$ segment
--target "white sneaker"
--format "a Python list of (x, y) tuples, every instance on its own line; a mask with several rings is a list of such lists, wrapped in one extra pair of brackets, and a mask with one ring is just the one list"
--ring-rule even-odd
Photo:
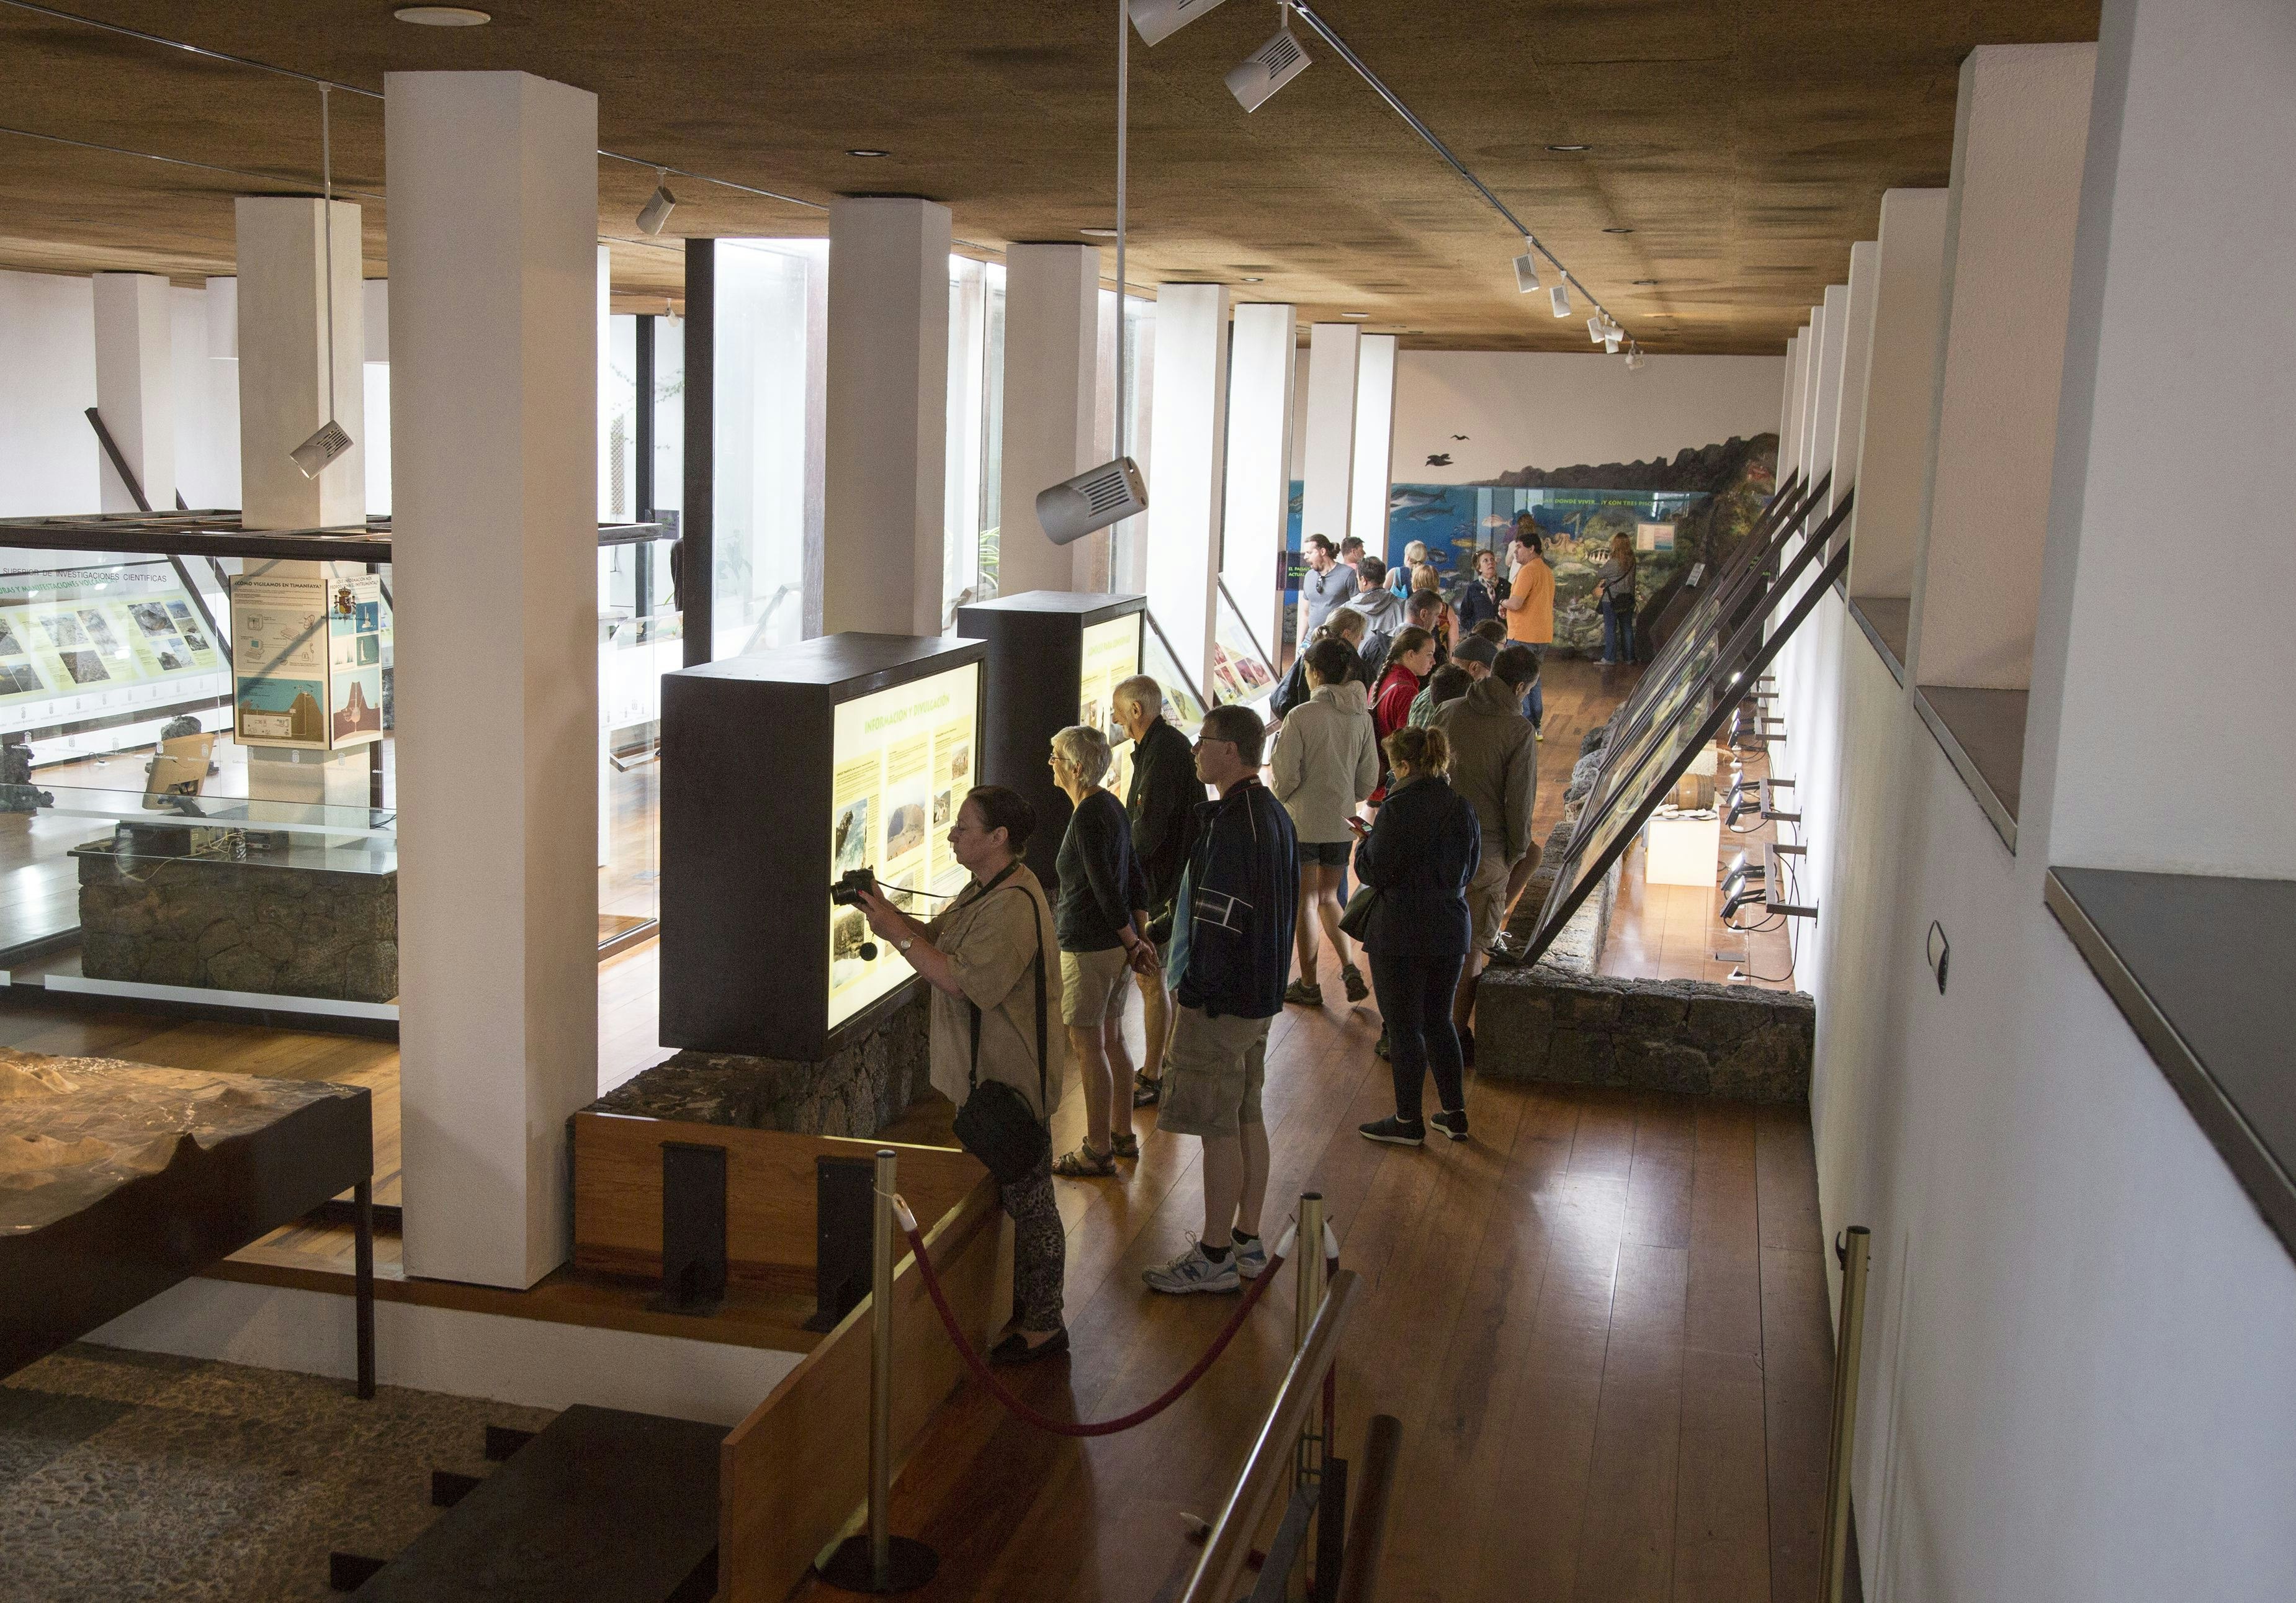
[(1264, 1237), (1255, 1237), (1248, 1243), (1239, 1240), (1234, 1242), (1230, 1259), (1242, 1280), (1247, 1282), (1255, 1280), (1267, 1270), (1267, 1255)]
[(1198, 1238), (1191, 1235), (1190, 1245), (1167, 1264), (1143, 1271), (1143, 1280), (1151, 1289), (1163, 1293), (1234, 1292), (1241, 1288), (1235, 1254), (1232, 1250), (1226, 1258), (1216, 1263), (1204, 1254)]

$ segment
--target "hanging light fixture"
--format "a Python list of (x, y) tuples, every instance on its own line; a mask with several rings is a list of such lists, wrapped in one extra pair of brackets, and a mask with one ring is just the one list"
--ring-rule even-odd
[(291, 452), (291, 458), (308, 479), (316, 479), (324, 469), (350, 448), (354, 441), (337, 420), (335, 342), (332, 262), (332, 219), (330, 102), (330, 85), (321, 84), (323, 141), (323, 249), (328, 388), (327, 416), (318, 430)]
[(640, 231), (650, 236), (660, 234), (676, 203), (676, 198), (666, 186), (667, 169), (657, 169), (658, 182), (657, 188), (637, 214), (636, 223)]
[(1311, 64), (1308, 56), (1290, 30), (1291, 9), (1287, 0), (1279, 4), (1279, 27), (1276, 34), (1226, 76), (1226, 86), (1248, 114), (1256, 111)]
[(1514, 258), (1513, 262), (1518, 292), (1524, 294), (1533, 293), (1542, 287), (1538, 271), (1535, 239), (1525, 235), (1523, 252)]
[(1144, 43), (1152, 47), (1190, 22), (1217, 8), (1223, 0), (1131, 0), (1129, 13), (1132, 24), (1138, 29)]
[(1570, 317), (1572, 309), (1567, 288), (1567, 281), (1560, 281), (1551, 289), (1551, 300), (1554, 316), (1559, 319)]

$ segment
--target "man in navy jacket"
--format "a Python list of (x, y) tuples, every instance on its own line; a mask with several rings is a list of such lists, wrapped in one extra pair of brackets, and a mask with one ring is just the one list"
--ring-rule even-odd
[(1168, 1263), (1143, 1272), (1150, 1287), (1163, 1292), (1233, 1291), (1264, 1270), (1267, 1257), (1259, 1232), (1269, 1169), (1269, 1149), (1260, 1106), (1267, 1036), (1288, 979), (1298, 890), (1298, 844), (1288, 814), (1259, 779), (1265, 731), (1257, 714), (1242, 706), (1224, 706), (1207, 714), (1194, 752), (1198, 777), (1218, 792), (1218, 800), (1204, 803), (1177, 908), (1170, 966), (1177, 1006), (1167, 1056), (1159, 1130), (1199, 1138), (1203, 1141), (1204, 1228), (1201, 1237)]

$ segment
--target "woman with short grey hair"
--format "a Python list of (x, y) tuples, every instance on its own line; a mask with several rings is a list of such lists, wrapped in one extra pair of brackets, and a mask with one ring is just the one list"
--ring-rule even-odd
[(1140, 1145), (1132, 1126), (1133, 1068), (1126, 1050), (1121, 1025), (1128, 971), (1154, 972), (1155, 947), (1147, 936), (1150, 887), (1133, 847), (1129, 819), (1123, 803), (1100, 784), (1111, 764), (1111, 746), (1101, 729), (1074, 725), (1054, 735), (1049, 760), (1054, 780), (1074, 807), (1055, 861), (1057, 889), (1054, 920), (1062, 972), (1062, 1015), (1084, 1087), (1086, 1120), (1083, 1142), (1053, 1165), (1055, 1175), (1079, 1179), (1113, 1176), (1116, 1158), (1137, 1158)]

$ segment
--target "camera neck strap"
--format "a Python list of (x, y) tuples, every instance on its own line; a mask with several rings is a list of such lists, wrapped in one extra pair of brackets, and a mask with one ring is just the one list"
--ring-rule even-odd
[[(1031, 966), (1036, 1008), (1036, 1042), (1043, 1122), (1048, 1125), (1051, 1111), (1048, 1100), (1046, 991), (1042, 918), (1031, 898), (1031, 920), (1036, 949)], [(983, 1015), (980, 1007), (967, 998), (970, 1018), (970, 1057), (968, 1066), (968, 1089), (979, 1089), (978, 1064)], [(1021, 866), (1018, 859), (985, 884), (972, 904), (976, 906), (996, 890)]]

